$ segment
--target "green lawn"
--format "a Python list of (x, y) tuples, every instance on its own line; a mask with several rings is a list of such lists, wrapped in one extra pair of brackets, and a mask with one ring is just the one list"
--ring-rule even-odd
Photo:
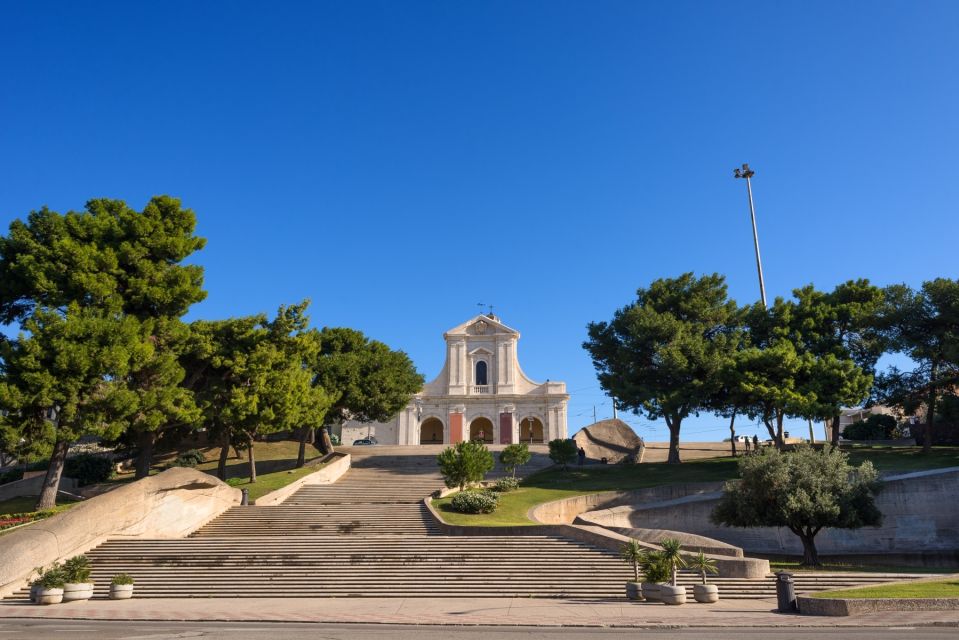
[[(448, 523), (458, 525), (501, 526), (528, 526), (534, 524), (527, 517), (527, 511), (533, 506), (554, 500), (605, 491), (628, 490), (671, 484), (723, 481), (737, 476), (737, 463), (730, 457), (687, 461), (677, 465), (663, 463), (646, 463), (638, 465), (621, 465), (573, 467), (567, 472), (557, 469), (548, 469), (532, 475), (524, 480), (521, 489), (501, 496), (499, 508), (492, 514), (463, 514), (452, 511), (449, 505), (451, 498), (434, 500), (433, 505)], [(850, 453), (851, 462), (857, 465), (868, 458), (881, 472), (906, 472), (927, 469), (959, 466), (959, 447), (935, 447), (930, 455), (923, 455), (920, 447), (899, 448), (887, 447), (852, 447), (847, 449)]]
[[(249, 489), (251, 501), (320, 469), (321, 465), (306, 466), (300, 469), (295, 468), (298, 453), (299, 443), (294, 441), (277, 441), (275, 442), (257, 442), (254, 449), (257, 472), (257, 482), (252, 484), (248, 483), (249, 473), (249, 465), (246, 452), (241, 450), (241, 457), (237, 458), (232, 448), (226, 467), (226, 482), (232, 486)], [(204, 456), (206, 460), (195, 468), (215, 476), (220, 452), (220, 447), (196, 447)], [(160, 473), (177, 457), (178, 452), (172, 452), (156, 457), (150, 474)], [(133, 471), (116, 476), (111, 482), (128, 482), (133, 480)], [(307, 463), (319, 456), (317, 450), (311, 445), (307, 445)], [(184, 452), (190, 447), (183, 447)]]
[(301, 468), (262, 474), (258, 472), (257, 482), (252, 484), (248, 482), (248, 476), (230, 478), (226, 481), (230, 486), (249, 490), (249, 499), (253, 501), (260, 497), (285, 486), (320, 469), (324, 465), (314, 465)]
[(893, 584), (831, 591), (814, 593), (811, 597), (824, 598), (848, 598), (852, 599), (895, 598), (959, 598), (959, 578), (954, 577), (942, 580), (915, 582), (905, 582)]

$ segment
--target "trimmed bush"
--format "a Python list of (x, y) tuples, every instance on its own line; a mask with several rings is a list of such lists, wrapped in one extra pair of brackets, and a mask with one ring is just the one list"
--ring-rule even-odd
[(463, 513), (477, 514), (480, 513), (492, 513), (498, 505), (498, 497), (495, 493), (484, 491), (464, 491), (454, 495), (451, 501), (451, 505), (454, 510)]
[(519, 486), (519, 481), (513, 477), (505, 477), (498, 480), (493, 487), (493, 491), (500, 493), (504, 493), (516, 490)]
[(897, 426), (896, 418), (888, 415), (872, 414), (865, 421), (861, 420), (849, 425), (843, 430), (842, 434), (844, 438), (852, 440), (882, 440), (891, 438)]
[(79, 455), (67, 458), (64, 465), (63, 476), (77, 479), (80, 486), (103, 482), (110, 479), (114, 470), (113, 463), (109, 458), (92, 454), (79, 454)]
[(91, 572), (90, 560), (84, 555), (79, 555), (70, 558), (63, 563), (62, 567), (65, 577), (65, 581), (69, 583), (88, 583)]
[(134, 578), (130, 575), (126, 573), (118, 573), (113, 576), (111, 582), (112, 585), (134, 585)]
[(175, 460), (171, 463), (171, 467), (184, 467), (193, 468), (206, 461), (204, 455), (196, 449), (193, 449), (180, 453)]

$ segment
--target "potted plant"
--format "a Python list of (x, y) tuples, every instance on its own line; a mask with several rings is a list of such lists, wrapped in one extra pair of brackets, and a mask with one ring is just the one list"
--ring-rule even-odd
[(70, 558), (64, 562), (63, 567), (65, 578), (63, 597), (64, 602), (90, 599), (93, 595), (94, 584), (89, 581), (91, 570), (89, 559), (83, 555), (79, 555)]
[(54, 563), (38, 580), (40, 588), (37, 594), (37, 598), (36, 602), (43, 605), (59, 603), (63, 601), (64, 590), (64, 586), (66, 579), (62, 566), (58, 563)]
[(661, 555), (663, 564), (669, 573), (670, 583), (661, 586), (659, 592), (660, 600), (666, 604), (673, 605), (686, 604), (686, 591), (685, 587), (677, 585), (677, 570), (687, 565), (681, 553), (681, 543), (678, 539), (664, 538), (659, 542), (662, 549)]
[(646, 552), (641, 564), (644, 580), (641, 586), (643, 598), (647, 601), (655, 602), (660, 600), (660, 585), (667, 580), (669, 575), (668, 570), (663, 562), (662, 553), (658, 551)]
[(29, 598), (31, 603), (37, 603), (39, 591), (42, 589), (41, 578), (44, 572), (42, 567), (35, 567), (35, 577), (30, 582), (30, 594)]
[(718, 574), (715, 560), (705, 556), (704, 552), (700, 550), (699, 554), (692, 557), (688, 564), (689, 568), (693, 569), (699, 572), (702, 580), (701, 584), (694, 585), (694, 598), (697, 602), (706, 603), (713, 603), (719, 600), (718, 586), (714, 584), (707, 584), (706, 573)]
[(621, 549), (620, 555), (624, 562), (632, 565), (634, 573), (634, 581), (626, 583), (626, 597), (631, 600), (643, 600), (643, 594), (639, 577), (640, 565), (645, 561), (646, 551), (637, 540), (633, 539), (623, 545)]
[(114, 575), (111, 581), (111, 586), (109, 594), (110, 599), (131, 599), (133, 594), (134, 581), (133, 577), (125, 573), (119, 573)]

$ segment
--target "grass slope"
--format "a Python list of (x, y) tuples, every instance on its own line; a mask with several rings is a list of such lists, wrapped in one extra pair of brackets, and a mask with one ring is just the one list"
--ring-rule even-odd
[(954, 577), (943, 580), (908, 582), (814, 593), (811, 597), (822, 598), (874, 599), (881, 598), (959, 598), (959, 579)]
[[(678, 465), (663, 463), (646, 463), (638, 465), (593, 465), (585, 467), (571, 467), (567, 472), (552, 468), (532, 475), (524, 480), (520, 489), (501, 496), (500, 505), (493, 514), (464, 514), (452, 511), (449, 498), (434, 500), (433, 505), (448, 523), (459, 525), (496, 526), (527, 526), (535, 524), (527, 518), (527, 511), (533, 506), (554, 500), (606, 491), (625, 491), (661, 485), (723, 481), (737, 477), (737, 461), (730, 457), (688, 461)], [(848, 447), (851, 463), (857, 465), (869, 459), (879, 471), (889, 473), (959, 466), (959, 447), (936, 447), (928, 457), (917, 447), (900, 448), (886, 447)]]

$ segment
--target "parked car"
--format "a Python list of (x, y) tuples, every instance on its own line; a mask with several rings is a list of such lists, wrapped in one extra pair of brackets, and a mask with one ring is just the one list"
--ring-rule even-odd
[(353, 446), (363, 446), (376, 445), (377, 443), (375, 437), (367, 437), (369, 438), (358, 439), (353, 441)]

